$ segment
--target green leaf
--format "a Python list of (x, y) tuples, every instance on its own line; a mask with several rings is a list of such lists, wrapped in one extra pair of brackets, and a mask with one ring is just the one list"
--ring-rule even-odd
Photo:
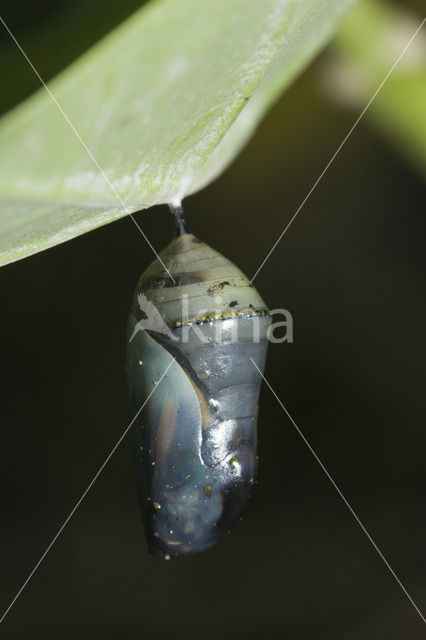
[[(330, 37), (344, 13), (354, 4), (353, 0), (157, 0), (148, 4), (116, 29), (51, 82), (49, 86), (63, 113), (44, 88), (2, 119), (0, 130), (0, 264), (16, 260), (69, 239), (136, 210), (160, 203), (177, 202), (211, 182), (226, 168), (253, 132), (260, 119), (279, 93), (311, 59)], [(75, 129), (65, 120), (64, 113)]]
[[(337, 35), (332, 52), (323, 76), (325, 87), (333, 99), (349, 106), (359, 109), (365, 106), (398, 58), (421, 23), (422, 18), (409, 10), (381, 0), (364, 0), (349, 18)], [(426, 175), (426, 24), (418, 33), (366, 112), (366, 116), (377, 129), (387, 138), (413, 163)]]

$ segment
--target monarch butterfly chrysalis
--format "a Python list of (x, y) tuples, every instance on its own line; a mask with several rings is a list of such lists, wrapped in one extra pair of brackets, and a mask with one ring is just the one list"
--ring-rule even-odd
[(244, 274), (230, 261), (188, 232), (181, 209), (174, 209), (177, 231), (176, 237), (160, 254), (161, 261), (155, 260), (141, 276), (136, 289), (129, 316), (128, 373), (132, 416), (145, 404), (134, 422), (132, 446), (138, 493), (150, 552), (166, 557), (186, 555), (206, 550), (224, 537), (241, 518), (256, 478), (257, 466), (257, 415), (260, 377), (250, 358), (263, 370), (267, 351), (266, 333), (271, 320), (264, 302)]

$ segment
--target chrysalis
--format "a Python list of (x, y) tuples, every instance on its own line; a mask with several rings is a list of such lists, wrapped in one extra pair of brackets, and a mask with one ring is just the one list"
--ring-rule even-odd
[(142, 275), (137, 286), (130, 311), (128, 333), (128, 373), (131, 415), (139, 413), (133, 425), (132, 446), (138, 493), (150, 552), (166, 557), (192, 554), (208, 549), (226, 535), (241, 518), (256, 478), (257, 415), (260, 377), (250, 358), (263, 371), (267, 347), (267, 333), (270, 317), (264, 302), (244, 274), (231, 262), (187, 231), (181, 212), (175, 212), (178, 232), (176, 237), (159, 255), (169, 274), (159, 260), (155, 260)]

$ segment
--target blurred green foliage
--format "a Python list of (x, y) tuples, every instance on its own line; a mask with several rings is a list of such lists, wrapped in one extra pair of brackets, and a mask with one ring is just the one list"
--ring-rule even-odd
[[(366, 0), (360, 4), (338, 32), (334, 42), (334, 56), (330, 56), (323, 74), (324, 83), (331, 97), (346, 106), (360, 109), (364, 107), (419, 27), (424, 17), (424, 5), (421, 13), (381, 0)], [(410, 161), (425, 175), (426, 171), (426, 27), (423, 26), (375, 98), (367, 114), (376, 128), (401, 150)]]

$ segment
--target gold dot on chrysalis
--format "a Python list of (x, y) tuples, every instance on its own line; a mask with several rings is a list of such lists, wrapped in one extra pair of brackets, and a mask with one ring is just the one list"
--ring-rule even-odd
[(204, 494), (208, 497), (212, 496), (211, 495), (212, 490), (212, 486), (213, 485), (209, 484), (204, 487)]

